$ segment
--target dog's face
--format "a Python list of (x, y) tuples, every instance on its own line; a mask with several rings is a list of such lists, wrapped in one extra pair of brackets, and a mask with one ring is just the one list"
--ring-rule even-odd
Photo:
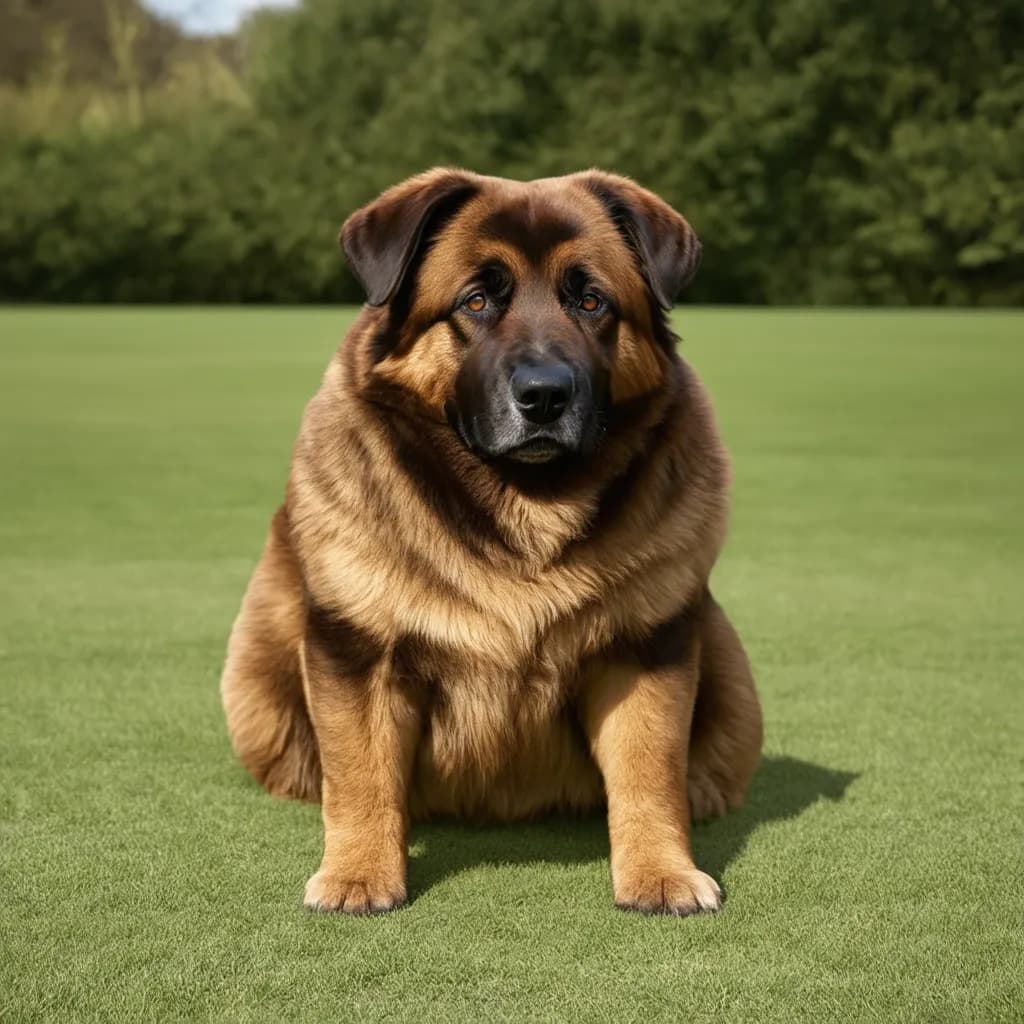
[(433, 418), (444, 417), (468, 449), (498, 467), (577, 462), (594, 457), (616, 406), (662, 387), (673, 341), (662, 312), (695, 271), (700, 246), (685, 220), (659, 199), (626, 179), (596, 172), (523, 183), (440, 169), (410, 180), (353, 215), (343, 227), (342, 242), (353, 269), (382, 313), (366, 344), (377, 393), (406, 394)]

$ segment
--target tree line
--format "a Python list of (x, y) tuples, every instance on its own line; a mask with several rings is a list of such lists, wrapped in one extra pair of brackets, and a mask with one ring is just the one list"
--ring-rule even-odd
[(796, 304), (1017, 304), (1024, 298), (1024, 65), (1016, 58), (1024, 41), (1024, 6), (1015, 2), (870, 0), (533, 0), (498, 5), (453, 0), (308, 0), (295, 10), (261, 12), (235, 38), (188, 51), (191, 83), (176, 80), (152, 52), (143, 64), (150, 78), (124, 76), (125, 42), (111, 55), (123, 68), (102, 69), (109, 112), (99, 119), (75, 101), (82, 83), (56, 83), (67, 95), (52, 116), (26, 116), (47, 75), (24, 75), (1, 95), (0, 299), (43, 301), (354, 301), (361, 297), (336, 248), (337, 227), (346, 214), (394, 181), (436, 163), (526, 179), (595, 166), (631, 175), (685, 212), (703, 238), (704, 261), (690, 297), (705, 302)]

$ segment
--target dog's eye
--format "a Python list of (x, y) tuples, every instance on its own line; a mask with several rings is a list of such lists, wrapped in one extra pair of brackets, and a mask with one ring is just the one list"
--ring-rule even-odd
[(489, 303), (486, 294), (481, 291), (477, 291), (467, 297), (462, 304), (468, 311), (475, 313), (479, 313), (484, 311)]
[(592, 292), (588, 292), (583, 295), (579, 302), (579, 308), (584, 312), (594, 314), (602, 311), (605, 305), (603, 298)]

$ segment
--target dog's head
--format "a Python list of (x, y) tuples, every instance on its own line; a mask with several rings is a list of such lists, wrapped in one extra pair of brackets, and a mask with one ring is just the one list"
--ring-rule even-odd
[(369, 306), (379, 308), (364, 338), (363, 364), (376, 396), (390, 406), (410, 401), (434, 420), (446, 419), (466, 447), (488, 463), (518, 472), (539, 464), (565, 465), (594, 458), (616, 407), (662, 389), (674, 354), (664, 312), (696, 271), (701, 247), (687, 221), (659, 198), (624, 178), (596, 171), (523, 183), (440, 168), (404, 182), (352, 215), (342, 228), (341, 241), (351, 267), (366, 290)]

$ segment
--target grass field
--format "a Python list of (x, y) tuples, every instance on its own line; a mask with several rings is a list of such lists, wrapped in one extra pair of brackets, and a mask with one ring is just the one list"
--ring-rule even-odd
[(232, 760), (216, 689), (226, 635), (283, 484), (298, 418), (351, 311), (0, 311), (0, 1020), (676, 1021), (1024, 1020), (1024, 313), (683, 311), (684, 350), (709, 383), (736, 465), (733, 528), (714, 586), (747, 641), (766, 711), (766, 759), (744, 810), (694, 832), (699, 863), (724, 881), (730, 898), (722, 915), (699, 919), (645, 919), (612, 909), (603, 822), (555, 820), (507, 828), (419, 827), (414, 831), (410, 907), (369, 921), (309, 915), (300, 906), (303, 883), (319, 862), (319, 810), (268, 798)]

